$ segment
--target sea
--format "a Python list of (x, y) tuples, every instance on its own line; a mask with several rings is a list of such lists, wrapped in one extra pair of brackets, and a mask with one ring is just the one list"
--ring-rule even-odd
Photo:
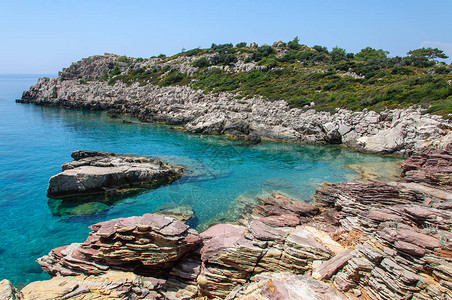
[[(195, 134), (186, 133), (176, 128), (160, 124), (141, 123), (136, 120), (111, 118), (105, 113), (15, 103), (22, 93), (35, 83), (39, 77), (55, 77), (51, 74), (15, 75), (0, 75), (0, 280), (7, 279), (17, 286), (21, 287), (32, 281), (50, 279), (49, 275), (42, 271), (36, 260), (54, 248), (76, 242), (83, 242), (90, 231), (88, 225), (115, 218), (144, 215), (166, 207), (191, 206), (195, 215), (188, 224), (196, 229), (205, 228), (211, 219), (232, 207), (238, 197), (264, 197), (276, 192), (307, 203), (312, 202), (314, 192), (322, 183), (357, 180), (357, 166), (386, 166), (399, 162), (397, 158), (358, 153), (338, 146), (318, 146), (265, 141), (257, 145), (245, 145), (222, 136)], [(101, 199), (84, 202), (75, 200), (65, 201), (46, 198), (46, 192), (49, 178), (61, 171), (61, 165), (72, 160), (70, 153), (75, 150), (91, 150), (154, 157), (170, 164), (184, 166), (186, 175), (172, 184), (112, 201)]]

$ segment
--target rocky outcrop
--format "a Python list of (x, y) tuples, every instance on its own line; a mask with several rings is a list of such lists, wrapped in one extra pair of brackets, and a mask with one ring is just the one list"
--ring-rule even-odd
[(33, 282), (22, 289), (23, 296), (17, 299), (28, 300), (38, 299), (41, 300), (67, 299), (94, 299), (98, 300), (121, 299), (166, 299), (160, 291), (165, 284), (165, 280), (139, 276), (129, 272), (124, 272), (110, 271), (105, 274), (97, 276), (87, 276), (81, 275), (69, 277), (55, 277), (50, 280)]
[(50, 178), (47, 192), (47, 196), (51, 198), (61, 198), (75, 196), (116, 193), (119, 191), (127, 189), (154, 188), (164, 184), (170, 183), (178, 179), (182, 176), (183, 168), (169, 166), (156, 159), (140, 157), (123, 156), (119, 156), (113, 153), (107, 153), (91, 151), (74, 151), (72, 154), (74, 161), (70, 163), (65, 163), (62, 167), (62, 172)]
[(452, 168), (451, 164), (452, 158), (452, 143), (447, 148), (443, 150), (427, 149), (423, 150), (419, 155), (414, 155), (405, 161), (402, 166), (402, 174), (407, 182), (411, 182), (420, 183), (428, 186), (446, 190), (447, 191), (452, 192)]
[[(108, 111), (117, 116), (124, 114), (149, 122), (161, 122), (184, 125), (186, 131), (216, 134), (226, 134), (242, 138), (251, 135), (255, 141), (260, 137), (286, 141), (342, 144), (370, 152), (395, 154), (408, 156), (428, 145), (443, 149), (452, 139), (451, 124), (440, 117), (426, 114), (417, 109), (408, 109), (386, 110), (380, 113), (366, 110), (355, 112), (339, 109), (335, 114), (290, 108), (285, 101), (276, 101), (270, 102), (260, 98), (244, 99), (237, 100), (235, 95), (226, 93), (216, 94), (205, 94), (199, 90), (194, 90), (187, 86), (177, 86), (161, 87), (150, 84), (142, 85), (137, 84), (127, 85), (120, 82), (110, 86), (106, 82), (94, 81), (80, 82), (80, 77), (84, 80), (99, 78), (116, 63), (122, 73), (141, 68), (152, 68), (161, 69), (170, 65), (157, 58), (143, 62), (129, 58), (129, 63), (118, 62), (118, 56), (106, 55), (84, 59), (63, 70), (56, 79), (42, 78), (24, 94), (18, 102), (67, 107), (83, 109)], [(188, 57), (181, 57), (177, 64), (171, 64), (171, 68), (178, 68), (187, 73), (194, 72), (190, 63), (194, 58)]]
[(89, 235), (85, 242), (80, 244), (75, 243), (70, 245), (54, 249), (46, 256), (39, 258), (38, 262), (46, 272), (53, 276), (72, 276), (81, 274), (90, 275), (96, 275), (103, 274), (110, 270), (130, 271), (140, 274), (160, 274), (168, 270), (182, 257), (198, 245), (200, 241), (198, 233), (179, 221), (165, 216), (150, 214), (146, 214), (140, 217), (121, 218), (95, 224), (90, 227), (93, 231)]
[(0, 299), (5, 300), (18, 300), (22, 299), (22, 295), (9, 281), (5, 279), (0, 281)]
[(226, 300), (238, 299), (239, 300), (249, 300), (260, 299), (264, 300), (283, 299), (300, 299), (323, 300), (346, 300), (346, 297), (325, 284), (306, 276), (296, 275), (289, 273), (264, 273), (255, 276), (251, 283), (245, 285), (239, 290), (235, 291), (228, 296)]
[[(452, 259), (452, 233), (452, 209), (445, 209), (443, 199), (433, 198), (431, 194), (422, 193), (399, 185), (380, 183), (340, 183), (326, 185), (316, 192), (315, 198), (320, 206), (334, 207), (337, 212), (336, 217), (342, 231), (348, 232), (357, 231), (364, 233), (356, 247), (352, 252), (338, 256), (323, 264), (314, 273), (315, 277), (321, 279), (330, 279), (339, 290), (346, 292), (357, 290), (371, 299), (438, 299), (452, 297), (452, 291), (448, 283), (452, 279), (450, 270)], [(430, 206), (443, 207), (439, 209)], [(437, 279), (432, 280), (431, 276)]]

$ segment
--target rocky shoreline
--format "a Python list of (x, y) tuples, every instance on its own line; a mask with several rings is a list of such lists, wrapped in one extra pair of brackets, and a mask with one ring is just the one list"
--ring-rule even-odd
[[(276, 101), (272, 102), (259, 98), (243, 99), (229, 93), (213, 94), (206, 94), (199, 90), (195, 90), (187, 86), (170, 86), (164, 87), (151, 84), (141, 85), (137, 83), (129, 85), (120, 82), (110, 85), (106, 82), (98, 80), (104, 72), (109, 71), (109, 66), (117, 64), (121, 66), (121, 71), (126, 73), (139, 68), (163, 68), (158, 59), (130, 64), (118, 63), (118, 56), (109, 54), (84, 59), (63, 70), (56, 79), (42, 78), (16, 102), (101, 111), (107, 111), (113, 116), (127, 115), (148, 122), (163, 122), (167, 124), (181, 125), (187, 132), (217, 134), (223, 134), (239, 138), (255, 140), (254, 137), (285, 141), (309, 143), (325, 143), (340, 144), (368, 152), (408, 156), (428, 146), (443, 150), (452, 140), (452, 124), (440, 116), (425, 114), (419, 109), (406, 109), (386, 110), (379, 113), (366, 110), (355, 112), (339, 109), (333, 114), (326, 112), (317, 112), (313, 109), (303, 110), (289, 107), (286, 101)], [(190, 66), (188, 61), (175, 66)]]
[(235, 223), (216, 224), (200, 234), (169, 215), (146, 214), (142, 216), (116, 219), (91, 225), (92, 230), (85, 242), (57, 248), (38, 260), (43, 269), (54, 277), (50, 280), (32, 283), (19, 292), (6, 280), (0, 282), (0, 295), (7, 299), (329, 299), (452, 299), (452, 196), (450, 192), (452, 173), (452, 143), (444, 150), (426, 149), (419, 154), (408, 159), (402, 166), (405, 182), (385, 182), (374, 181), (347, 183), (324, 184), (314, 195), (314, 205), (302, 203), (277, 194), (265, 199), (259, 199), (252, 210), (246, 209)]

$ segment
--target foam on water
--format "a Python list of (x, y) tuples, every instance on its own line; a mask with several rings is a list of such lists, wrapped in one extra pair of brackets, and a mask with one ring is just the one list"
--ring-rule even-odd
[[(277, 191), (306, 202), (311, 202), (313, 193), (320, 183), (350, 180), (356, 173), (344, 165), (367, 163), (385, 163), (396, 159), (352, 152), (333, 146), (308, 146), (295, 144), (264, 142), (257, 146), (245, 147), (224, 137), (189, 134), (159, 124), (124, 123), (120, 120), (110, 118), (103, 113), (79, 111), (14, 103), (24, 90), (37, 81), (38, 75), (0, 75), (0, 221), (0, 279), (6, 278), (19, 285), (32, 281), (49, 278), (35, 262), (36, 258), (46, 254), (53, 248), (73, 242), (82, 242), (89, 231), (88, 226), (97, 222), (119, 217), (125, 217), (152, 212), (160, 205), (170, 202), (192, 205), (196, 217), (193, 226), (201, 224), (227, 208), (230, 203), (243, 193), (253, 194)], [(62, 164), (71, 160), (70, 152), (77, 149), (124, 153), (153, 156), (172, 164), (185, 166), (187, 175), (174, 184), (117, 201), (112, 207), (102, 203), (78, 207), (64, 207), (60, 202), (46, 198), (46, 190), (49, 177), (59, 172)], [(71, 217), (55, 214), (55, 210), (77, 214), (88, 212), (93, 214)]]

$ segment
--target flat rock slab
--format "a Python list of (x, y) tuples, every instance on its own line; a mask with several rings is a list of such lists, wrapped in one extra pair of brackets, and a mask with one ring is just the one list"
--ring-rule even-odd
[(126, 191), (130, 189), (149, 188), (155, 188), (161, 185), (170, 183), (180, 178), (183, 173), (183, 168), (170, 166), (157, 159), (143, 157), (121, 156), (111, 153), (79, 150), (72, 152), (73, 162), (69, 163), (65, 163), (62, 167), (62, 172), (50, 178), (47, 193), (48, 198), (63, 198), (90, 195), (114, 193)]

